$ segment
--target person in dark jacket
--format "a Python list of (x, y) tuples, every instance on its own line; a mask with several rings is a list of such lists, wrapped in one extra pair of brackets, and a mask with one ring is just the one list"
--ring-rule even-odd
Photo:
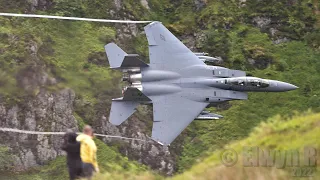
[(82, 163), (80, 155), (80, 144), (77, 140), (76, 142), (77, 134), (69, 130), (68, 130), (66, 134), (64, 136), (64, 143), (62, 146), (62, 150), (66, 151), (67, 155), (67, 163), (69, 174), (70, 180), (75, 180), (73, 179), (81, 178), (82, 172)]

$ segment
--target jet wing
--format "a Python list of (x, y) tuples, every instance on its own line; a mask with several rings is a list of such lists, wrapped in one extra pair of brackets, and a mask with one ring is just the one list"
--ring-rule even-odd
[(150, 66), (159, 69), (167, 70), (178, 71), (183, 68), (195, 65), (204, 65), (206, 64), (202, 61), (191, 51), (178, 39), (160, 22), (153, 22), (145, 27), (145, 30), (148, 41), (149, 47)]
[(202, 111), (209, 103), (198, 102), (194, 101), (184, 98), (179, 95), (170, 95), (166, 96), (157, 97), (157, 100), (153, 99), (153, 120), (152, 139), (162, 144), (168, 145), (188, 126)]

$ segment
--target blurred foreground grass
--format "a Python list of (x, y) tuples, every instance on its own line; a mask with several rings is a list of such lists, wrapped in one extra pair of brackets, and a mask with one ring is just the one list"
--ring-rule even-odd
[[(221, 154), (225, 149), (221, 149), (214, 152), (202, 162), (200, 162), (189, 170), (179, 175), (173, 177), (168, 179), (180, 180), (187, 179), (197, 180), (220, 179), (237, 179), (241, 180), (248, 179), (296, 179), (301, 177), (295, 177), (295, 172), (294, 168), (309, 168), (302, 165), (303, 160), (301, 158), (299, 167), (289, 167), (287, 166), (283, 168), (271, 167), (244, 167), (242, 161), (242, 153), (244, 147), (258, 147), (265, 150), (298, 150), (300, 154), (300, 158), (303, 156), (303, 151), (305, 147), (312, 147), (318, 150), (317, 161), (319, 166), (315, 167), (311, 167), (315, 171), (306, 179), (319, 179), (320, 177), (319, 167), (320, 157), (319, 158), (320, 142), (318, 138), (320, 135), (320, 113), (315, 113), (307, 112), (303, 114), (297, 114), (292, 118), (287, 118), (279, 116), (274, 117), (256, 127), (248, 137), (242, 140), (233, 142), (224, 147), (227, 149), (232, 148), (238, 153), (238, 161), (233, 167), (226, 167), (221, 162)], [(164, 179), (163, 177), (155, 176), (148, 172), (139, 173), (137, 174), (128, 173), (122, 174), (110, 172), (96, 175), (96, 180), (107, 179), (122, 179), (137, 180), (135, 179), (149, 180)]]

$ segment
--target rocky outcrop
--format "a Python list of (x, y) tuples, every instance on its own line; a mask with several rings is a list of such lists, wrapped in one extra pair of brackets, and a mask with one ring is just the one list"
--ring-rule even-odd
[(147, 0), (140, 0), (141, 4), (147, 9), (150, 9), (149, 5)]
[(117, 10), (120, 10), (122, 6), (122, 1), (120, 0), (114, 0), (114, 3)]
[(261, 29), (265, 29), (268, 28), (271, 22), (271, 19), (267, 17), (257, 17), (253, 18), (253, 19), (252, 23)]
[(29, 5), (29, 8), (31, 12), (33, 12), (37, 10), (46, 10), (52, 6), (53, 5), (53, 1), (51, 0), (26, 0)]
[(207, 0), (194, 0), (195, 7), (197, 11), (201, 10), (202, 9), (206, 6), (207, 2)]
[[(146, 123), (141, 120), (135, 115), (121, 125), (119, 126), (115, 126), (109, 123), (106, 117), (103, 115), (100, 120), (98, 125), (94, 125), (99, 133), (108, 134), (115, 136), (133, 137), (139, 140), (127, 140), (111, 138), (102, 138), (103, 141), (110, 145), (118, 144), (119, 151), (130, 159), (135, 160), (149, 166), (153, 169), (158, 171), (166, 175), (172, 175), (174, 171), (175, 167), (175, 160), (173, 156), (167, 147), (164, 147), (156, 142), (155, 142), (148, 137), (148, 132), (146, 131), (151, 131), (151, 127), (147, 127)], [(140, 141), (144, 139), (146, 141)]]
[(286, 37), (280, 38), (282, 37), (278, 38), (277, 38), (273, 40), (274, 45), (275, 44), (279, 44), (283, 43), (288, 42), (291, 40)]
[[(24, 99), (19, 103), (9, 106), (4, 102), (0, 102), (0, 127), (13, 128), (23, 130), (45, 132), (64, 132), (68, 129), (72, 129), (79, 132), (77, 120), (73, 117), (75, 93), (69, 89), (65, 89), (54, 93), (47, 92), (42, 89), (36, 97)], [(132, 160), (136, 160), (166, 175), (172, 175), (175, 167), (175, 159), (167, 149), (149, 139), (148, 135), (149, 128), (146, 124), (145, 120), (140, 120), (144, 117), (151, 121), (151, 117), (146, 117), (143, 113), (139, 112), (120, 126), (115, 126), (109, 123), (107, 118), (108, 112), (102, 112), (103, 115), (96, 119), (93, 125), (97, 133), (106, 134), (114, 136), (130, 137), (147, 141), (117, 139), (113, 138), (102, 138), (103, 141), (110, 145), (118, 145), (120, 153)], [(11, 132), (0, 132), (0, 143), (10, 148), (14, 156), (14, 164), (15, 170), (26, 170), (31, 167), (45, 164), (49, 161), (55, 159), (57, 156), (65, 154), (60, 149), (62, 142), (62, 137), (55, 135), (35, 135), (19, 134)], [(104, 108), (110, 109), (110, 106)], [(139, 118), (136, 116), (143, 116)]]
[[(120, 95), (114, 94), (113, 97), (107, 96), (108, 95), (103, 96), (101, 95), (100, 101), (95, 106), (95, 116), (92, 124), (97, 133), (115, 136), (128, 137), (137, 139), (139, 140), (131, 140), (115, 138), (102, 138), (100, 139), (109, 145), (114, 147), (118, 147), (119, 152), (131, 160), (135, 160), (150, 167), (151, 168), (165, 175), (172, 175), (174, 171), (176, 166), (175, 159), (175, 152), (172, 150), (164, 147), (150, 139), (152, 127), (152, 106), (139, 106), (137, 110), (128, 120), (124, 122), (119, 126), (115, 126), (109, 123), (109, 114), (111, 106), (110, 100), (119, 96)], [(121, 91), (121, 89), (114, 88), (114, 91)]]
[[(51, 93), (41, 90), (35, 98), (24, 97), (27, 99), (21, 99), (21, 102), (9, 107), (5, 102), (0, 102), (0, 126), (3, 127), (34, 131), (44, 131), (63, 132), (69, 129), (78, 130), (77, 126), (77, 122), (73, 115), (73, 103), (75, 96), (74, 92), (68, 88), (55, 93)], [(62, 155), (63, 153), (60, 149), (62, 141), (61, 136), (45, 135), (33, 135), (21, 134), (6, 132), (0, 132), (0, 142), (6, 146), (10, 147), (11, 151), (14, 155), (15, 158), (14, 165), (15, 170), (25, 170), (31, 167), (44, 164), (50, 160), (55, 159), (58, 155)]]

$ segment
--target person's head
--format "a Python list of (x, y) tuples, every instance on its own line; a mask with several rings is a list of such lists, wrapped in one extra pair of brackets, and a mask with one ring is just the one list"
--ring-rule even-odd
[(76, 142), (76, 139), (77, 135), (73, 130), (69, 129), (65, 132), (67, 133), (64, 135), (65, 142), (72, 143)]
[(92, 137), (93, 137), (93, 130), (91, 126), (87, 125), (83, 128), (83, 133)]

